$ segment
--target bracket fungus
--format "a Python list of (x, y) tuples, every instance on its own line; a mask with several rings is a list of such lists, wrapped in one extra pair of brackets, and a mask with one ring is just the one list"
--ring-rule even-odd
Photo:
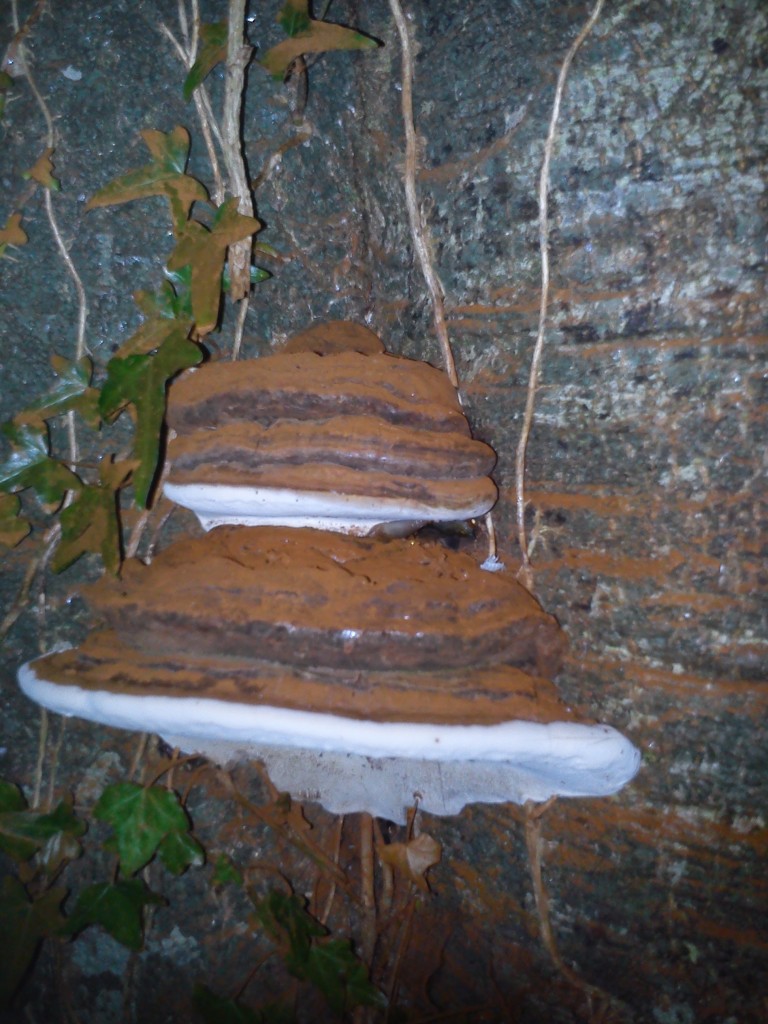
[(246, 757), (264, 760), (274, 784), (301, 799), (315, 799), (334, 812), (365, 811), (400, 822), (414, 801), (430, 813), (457, 814), (466, 803), (542, 800), (552, 795), (596, 796), (614, 793), (634, 776), (640, 759), (636, 748), (612, 728), (586, 721), (560, 701), (548, 677), (558, 669), (565, 639), (558, 625), (508, 572), (486, 573), (470, 556), (424, 540), (360, 537), (304, 528), (223, 526), (199, 538), (177, 540), (148, 565), (128, 559), (120, 579), (104, 577), (85, 592), (103, 626), (78, 648), (51, 653), (20, 668), (19, 684), (32, 699), (56, 711), (126, 728), (155, 731), (175, 746), (223, 760)]
[(206, 530), (220, 524), (309, 526), (364, 535), (386, 524), (397, 524), (402, 531), (431, 522), (463, 520), (482, 515), (493, 506), (498, 493), (489, 475), (497, 459), (491, 447), (472, 437), (456, 392), (445, 373), (426, 363), (387, 354), (379, 338), (362, 325), (334, 322), (314, 327), (292, 338), (280, 353), (251, 361), (210, 363), (183, 374), (170, 388), (168, 410), (170, 468), (164, 490), (168, 498), (193, 510)]

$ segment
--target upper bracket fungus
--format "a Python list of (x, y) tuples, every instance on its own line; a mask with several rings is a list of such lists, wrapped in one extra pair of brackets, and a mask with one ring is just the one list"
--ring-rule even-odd
[(497, 458), (489, 446), (472, 438), (455, 390), (443, 372), (423, 362), (388, 355), (376, 335), (360, 325), (334, 321), (296, 335), (280, 353), (252, 361), (211, 363), (182, 375), (170, 389), (168, 411), (170, 468), (164, 492), (170, 499), (194, 510), (206, 530), (220, 524), (312, 526), (364, 535), (385, 524), (419, 526), (425, 523), (461, 520), (483, 515), (495, 503), (497, 491), (489, 476)]

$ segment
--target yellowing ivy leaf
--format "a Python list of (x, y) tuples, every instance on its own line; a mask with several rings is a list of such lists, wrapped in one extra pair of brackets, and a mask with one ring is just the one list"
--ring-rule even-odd
[(99, 553), (108, 572), (116, 574), (120, 568), (121, 556), (117, 493), (137, 464), (132, 462), (104, 460), (100, 467), (100, 481), (98, 485), (86, 485), (72, 502), (60, 513), (61, 537), (53, 557), (52, 567), (55, 572), (61, 572), (86, 552)]
[(190, 69), (183, 86), (184, 99), (188, 102), (193, 93), (216, 65), (226, 58), (227, 52), (228, 22), (224, 20), (219, 22), (200, 25), (200, 48), (196, 61)]
[(309, 0), (287, 0), (277, 19), (290, 37), (271, 48), (260, 61), (274, 78), (283, 78), (293, 62), (303, 54), (325, 52), (333, 50), (366, 49), (379, 47), (378, 41), (353, 29), (336, 24), (312, 19), (309, 14)]
[(53, 166), (51, 158), (54, 151), (52, 147), (48, 147), (41, 155), (32, 167), (22, 175), (26, 179), (32, 179), (42, 186), (52, 191), (60, 191), (60, 181), (53, 176)]
[(155, 195), (163, 195), (168, 198), (176, 232), (182, 229), (194, 201), (206, 201), (208, 197), (203, 184), (185, 173), (190, 146), (189, 133), (182, 126), (178, 126), (169, 133), (153, 130), (146, 130), (140, 133), (153, 158), (151, 162), (115, 179), (98, 191), (86, 204), (86, 209), (118, 204)]
[(0, 807), (0, 849), (15, 860), (21, 862), (29, 859), (43, 848), (54, 836), (67, 835), (73, 838), (82, 835), (85, 830), (85, 824), (76, 817), (69, 801), (61, 801), (52, 812), (42, 813), (28, 808), (22, 796), (20, 801), (11, 802), (6, 799)]
[(167, 382), (180, 371), (197, 364), (202, 360), (202, 352), (199, 346), (178, 334), (170, 334), (154, 354), (136, 354), (125, 357), (113, 357), (107, 365), (107, 379), (101, 391), (99, 405), (102, 416), (108, 421), (112, 421), (129, 405), (135, 408), (136, 422), (133, 454), (138, 463), (133, 478), (136, 505), (145, 507), (149, 497), (157, 468), (162, 438), (162, 425), (165, 413)]
[(10, 75), (3, 71), (0, 71), (0, 118), (3, 116), (5, 108), (6, 96), (6, 92), (13, 86), (13, 80)]
[(57, 378), (47, 394), (18, 414), (16, 421), (34, 424), (65, 413), (71, 410), (76, 410), (91, 427), (98, 427), (100, 420), (98, 409), (98, 391), (90, 386), (93, 369), (91, 359), (86, 356), (77, 361), (70, 361), (61, 356), (54, 354), (51, 358), (51, 363)]
[(238, 197), (233, 197), (222, 204), (215, 213), (210, 230), (195, 220), (188, 221), (167, 264), (170, 270), (178, 270), (187, 265), (191, 268), (192, 310), (198, 335), (208, 333), (216, 326), (221, 298), (222, 273), (228, 247), (232, 244), (258, 232), (263, 225), (255, 218), (238, 213)]
[(4, 227), (0, 229), (0, 258), (4, 255), (5, 251), (8, 246), (21, 246), (27, 244), (28, 240), (28, 236), (21, 227), (22, 213), (15, 212), (8, 218)]
[(440, 861), (442, 849), (440, 844), (433, 838), (426, 833), (421, 834), (405, 843), (392, 843), (380, 849), (379, 854), (381, 860), (389, 865), (396, 871), (407, 878), (425, 892), (429, 892), (429, 887), (426, 877), (426, 872)]
[(18, 497), (10, 494), (0, 493), (0, 544), (8, 548), (12, 548), (19, 544), (30, 532), (30, 524), (20, 516), (21, 503)]

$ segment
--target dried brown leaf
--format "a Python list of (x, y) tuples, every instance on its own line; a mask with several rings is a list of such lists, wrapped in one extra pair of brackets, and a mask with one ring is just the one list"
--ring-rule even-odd
[(419, 836), (404, 843), (392, 843), (379, 850), (380, 859), (394, 870), (412, 882), (424, 892), (430, 891), (426, 876), (427, 871), (441, 860), (442, 849), (441, 844), (427, 833), (421, 833)]

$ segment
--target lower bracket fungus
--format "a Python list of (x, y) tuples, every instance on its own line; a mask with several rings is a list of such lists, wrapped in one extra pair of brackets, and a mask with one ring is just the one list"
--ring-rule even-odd
[(489, 476), (497, 458), (490, 446), (472, 438), (456, 392), (445, 373), (424, 362), (388, 355), (379, 339), (365, 327), (344, 321), (315, 326), (290, 340), (280, 353), (251, 361), (210, 363), (182, 375), (170, 388), (168, 410), (170, 467), (164, 493), (172, 500), (194, 510), (206, 530), (220, 524), (310, 526), (364, 535), (383, 525), (454, 521), (481, 516), (493, 506), (498, 493)]
[(79, 648), (51, 653), (20, 668), (19, 683), (30, 698), (55, 711), (125, 728), (156, 732), (181, 749), (223, 761), (246, 757), (263, 759), (275, 784), (302, 799), (314, 799), (336, 812), (366, 811), (400, 822), (413, 802), (436, 814), (457, 814), (467, 802), (543, 800), (552, 795), (597, 796), (614, 793), (636, 774), (639, 752), (613, 728), (588, 722), (562, 703), (548, 677), (558, 670), (565, 639), (558, 625), (507, 572), (485, 573), (470, 556), (434, 543), (354, 537), (308, 529), (221, 527), (202, 537), (177, 541), (148, 565), (129, 559), (120, 579), (103, 577), (85, 595), (105, 628), (91, 634)]

